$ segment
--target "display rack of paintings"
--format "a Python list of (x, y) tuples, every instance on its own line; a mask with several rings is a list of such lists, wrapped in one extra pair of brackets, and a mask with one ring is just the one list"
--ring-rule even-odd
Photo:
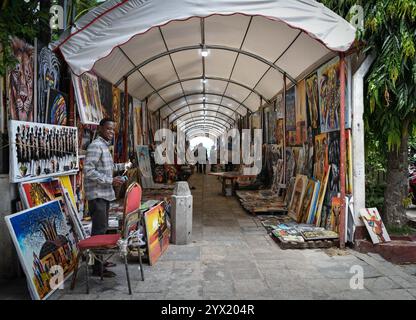
[(328, 167), (328, 147), (327, 134), (324, 133), (319, 135), (315, 136), (315, 140), (314, 153), (315, 157), (314, 170), (314, 177), (318, 180), (322, 181), (324, 174)]
[[(69, 227), (61, 207), (59, 201), (55, 200), (42, 205), (19, 212), (5, 217), (8, 228), (19, 257), (21, 264), (26, 275), (32, 297), (38, 300), (42, 300), (46, 299), (63, 284), (55, 280), (64, 281), (72, 274), (78, 252), (74, 235)], [(55, 276), (60, 272), (64, 273), (62, 277)]]
[(308, 181), (307, 177), (303, 175), (297, 175), (293, 191), (292, 196), (288, 210), (288, 214), (293, 220), (298, 221), (302, 207), (303, 198), (304, 196)]
[(104, 117), (101, 103), (100, 96), (98, 81), (97, 76), (90, 73), (84, 73), (80, 76), (72, 75), (72, 79), (74, 87), (74, 90), (81, 122), (84, 124), (93, 124), (98, 125), (101, 120)]
[(378, 208), (366, 208), (364, 209), (360, 209), (359, 213), (360, 213), (361, 218), (365, 225), (373, 243), (375, 244), (389, 242), (391, 240), (383, 222), (377, 209)]
[(9, 124), (10, 156), (10, 182), (20, 182), (42, 178), (62, 175), (75, 174), (78, 170), (78, 150), (77, 146), (78, 140), (76, 128), (29, 122), (16, 121), (11, 120)]
[(35, 77), (34, 72), (35, 53), (33, 45), (30, 44), (18, 38), (14, 37), (11, 40), (11, 47), (13, 54), (17, 61), (17, 63), (14, 68), (9, 71), (7, 75), (7, 81), (9, 108), (10, 119), (29, 122), (34, 121), (35, 117), (34, 92), (35, 85), (34, 81)]
[(52, 88), (48, 89), (47, 99), (46, 116), (45, 123), (64, 126), (68, 124), (69, 113), (69, 109), (68, 98), (66, 94)]
[(37, 58), (38, 62), (37, 79), (37, 113), (36, 122), (43, 123), (51, 123), (46, 120), (47, 118), (46, 110), (48, 102), (47, 96), (48, 96), (49, 89), (59, 90), (61, 82), (61, 63), (58, 57), (46, 46), (38, 41), (37, 48), (38, 46), (38, 54)]
[(306, 99), (308, 114), (309, 124), (313, 129), (317, 129), (320, 127), (319, 112), (319, 96), (318, 81), (318, 77), (316, 73), (314, 73), (306, 79)]
[(164, 207), (162, 202), (148, 210), (148, 211), (144, 213), (144, 217), (146, 233), (148, 254), (149, 258), (149, 264), (153, 266), (164, 252), (165, 252), (169, 245), (170, 234), (170, 230), (169, 225), (167, 220), (168, 218)]

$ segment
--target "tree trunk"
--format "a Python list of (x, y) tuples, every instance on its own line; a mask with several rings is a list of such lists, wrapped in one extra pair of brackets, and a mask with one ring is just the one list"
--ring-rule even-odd
[(384, 210), (383, 219), (386, 224), (400, 227), (406, 224), (407, 220), (406, 213), (406, 208), (403, 204), (403, 200), (409, 195), (408, 186), (408, 121), (405, 121), (401, 139), (401, 143), (400, 147), (395, 147), (387, 153), (387, 184), (384, 195)]

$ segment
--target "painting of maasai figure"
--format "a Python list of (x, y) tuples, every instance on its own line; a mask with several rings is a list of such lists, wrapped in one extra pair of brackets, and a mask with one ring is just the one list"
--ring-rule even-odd
[(10, 156), (10, 181), (15, 183), (49, 177), (75, 174), (78, 170), (78, 144), (77, 129), (73, 127), (60, 126), (30, 122), (15, 121), (11, 120), (9, 130)]
[[(321, 133), (339, 130), (340, 110), (340, 62), (338, 56), (328, 63), (321, 67), (318, 71), (319, 99), (320, 123)], [(346, 108), (349, 102), (346, 99)]]
[(309, 113), (309, 124), (313, 129), (317, 129), (320, 125), (319, 116), (319, 100), (318, 81), (318, 77), (316, 73), (315, 73), (306, 79), (306, 97), (307, 109)]
[(28, 122), (34, 121), (34, 76), (34, 47), (22, 40), (17, 38), (12, 38), (12, 50), (14, 55), (18, 62), (14, 68), (8, 73), (8, 92), (10, 116), (11, 120), (30, 121)]
[(77, 104), (80, 117), (80, 121), (84, 124), (98, 124), (104, 116), (101, 104), (98, 82), (97, 76), (89, 73), (85, 73), (78, 77), (73, 74), (72, 77)]
[(74, 269), (75, 258), (78, 252), (74, 235), (62, 210), (58, 199), (45, 204), (11, 215), (5, 217), (8, 228), (19, 257), (22, 266), (27, 278), (31, 294), (34, 299), (41, 300), (47, 299), (53, 292), (63, 285), (63, 281), (71, 275)]
[(49, 88), (48, 99), (48, 105), (46, 111), (46, 123), (65, 126), (68, 122), (68, 118), (69, 110), (67, 95), (54, 89)]
[(37, 95), (38, 99), (37, 104), (37, 122), (42, 123), (49, 122), (45, 121), (46, 113), (47, 101), (48, 89), (54, 89), (58, 90), (60, 85), (61, 68), (61, 64), (58, 58), (47, 46), (43, 46), (38, 41), (38, 46), (40, 49), (38, 52), (38, 70)]

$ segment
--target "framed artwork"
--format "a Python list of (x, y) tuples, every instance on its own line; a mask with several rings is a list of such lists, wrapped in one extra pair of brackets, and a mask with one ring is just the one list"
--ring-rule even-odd
[(316, 136), (315, 135), (314, 157), (315, 155), (314, 172), (314, 177), (318, 180), (322, 181), (324, 176), (324, 174), (328, 167), (328, 147), (327, 134), (323, 133)]
[(49, 88), (48, 91), (46, 114), (46, 118), (44, 122), (49, 124), (65, 126), (68, 124), (69, 111), (68, 98), (66, 94), (52, 88)]
[(144, 188), (152, 188), (154, 184), (153, 176), (152, 171), (150, 159), (149, 148), (147, 145), (140, 145), (138, 146), (137, 147), (137, 158), (139, 166), (140, 173), (141, 179), (141, 186)]
[(20, 197), (22, 201), (23, 205), (26, 209), (35, 207), (44, 204), (57, 198), (62, 196), (62, 189), (61, 184), (59, 180), (49, 178), (37, 181), (20, 183), (19, 188)]
[(287, 90), (286, 95), (286, 131), (295, 131), (296, 129), (296, 107), (295, 102), (296, 90), (296, 86), (293, 86), (291, 89)]
[(360, 209), (359, 213), (360, 213), (361, 218), (365, 225), (373, 243), (375, 244), (387, 242), (391, 241), (391, 240), (382, 220), (378, 211), (377, 208), (367, 208), (363, 209)]
[(11, 42), (13, 55), (17, 60), (18, 62), (13, 69), (9, 71), (7, 77), (8, 83), (7, 87), (8, 91), (10, 119), (15, 120), (32, 122), (35, 118), (34, 91), (34, 81), (35, 77), (34, 72), (34, 68), (35, 54), (34, 47), (23, 40), (14, 37)]
[(309, 124), (313, 129), (317, 129), (320, 127), (319, 110), (319, 99), (318, 78), (317, 73), (315, 73), (306, 79), (306, 100), (309, 119)]
[(74, 235), (70, 228), (62, 210), (59, 201), (55, 200), (42, 205), (19, 212), (5, 217), (8, 228), (19, 257), (22, 267), (26, 275), (30, 290), (34, 299), (41, 300), (47, 299), (62, 283), (66, 279), (72, 274), (78, 252)]
[[(339, 130), (340, 96), (340, 64), (339, 57), (336, 57), (321, 67), (318, 71), (319, 100), (320, 120), (320, 128), (322, 133)], [(348, 107), (347, 82), (347, 72), (345, 72), (346, 82), (345, 92), (344, 93), (346, 98), (345, 102), (346, 112)]]
[(15, 183), (55, 176), (74, 174), (78, 171), (78, 149), (77, 145), (78, 141), (77, 132), (77, 128), (38, 123), (17, 121), (11, 120), (9, 124), (10, 162), (10, 181)]
[(145, 228), (146, 228), (147, 245), (149, 260), (149, 265), (154, 265), (160, 257), (165, 251), (168, 248), (170, 239), (170, 230), (168, 226), (167, 220), (167, 216), (162, 202), (152, 208), (144, 213)]
[(298, 221), (300, 214), (301, 214), (302, 204), (305, 192), (307, 186), (308, 180), (307, 176), (301, 175), (297, 175), (294, 187), (292, 196), (288, 210), (288, 216), (295, 220), (296, 221)]
[(61, 63), (58, 57), (46, 46), (42, 44), (38, 40), (38, 54), (37, 58), (38, 62), (37, 79), (37, 111), (36, 122), (43, 123), (51, 123), (45, 120), (47, 116), (46, 112), (48, 101), (47, 97), (48, 95), (49, 89), (53, 89), (58, 90), (60, 86), (61, 78)]
[(101, 120), (104, 116), (101, 104), (98, 81), (97, 77), (94, 75), (86, 72), (79, 76), (72, 74), (72, 79), (74, 87), (74, 90), (78, 107), (78, 111), (80, 116), (80, 121), (84, 124), (93, 124), (98, 125)]

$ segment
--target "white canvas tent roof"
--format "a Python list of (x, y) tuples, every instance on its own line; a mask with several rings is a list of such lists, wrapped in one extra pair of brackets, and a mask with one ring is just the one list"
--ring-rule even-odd
[[(229, 0), (204, 1), (198, 0), (111, 0), (94, 9), (78, 20), (70, 35), (57, 42), (54, 47), (59, 48), (73, 72), (78, 75), (91, 70), (124, 90), (123, 79), (128, 76), (128, 90), (131, 95), (143, 101), (147, 100), (149, 111), (160, 111), (161, 117), (172, 122), (180, 120), (187, 130), (212, 128), (211, 132), (215, 134), (233, 126), (237, 116), (256, 111), (262, 102), (269, 102), (282, 88), (285, 74), (288, 83), (295, 82), (305, 76), (305, 70), (309, 70), (340, 52), (345, 52), (353, 45), (356, 30), (346, 21), (318, 2), (311, 0), (265, 0), (259, 1)], [(201, 55), (203, 45), (210, 52), (206, 58)]]

